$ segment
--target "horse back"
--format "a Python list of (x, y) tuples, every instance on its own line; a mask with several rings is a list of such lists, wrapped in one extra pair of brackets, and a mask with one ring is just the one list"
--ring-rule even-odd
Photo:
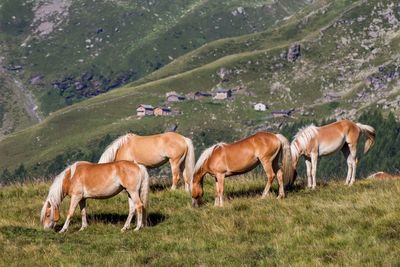
[(86, 197), (99, 198), (108, 197), (119, 193), (124, 188), (130, 187), (135, 188), (139, 180), (140, 169), (138, 165), (132, 162), (126, 161), (119, 161), (100, 164), (91, 163), (87, 162), (77, 163), (76, 169), (73, 175), (69, 180), (68, 190), (70, 194), (81, 194)]
[(146, 136), (140, 136), (136, 135), (129, 138), (127, 142), (119, 148), (116, 154), (115, 161), (124, 160), (132, 161), (151, 167), (159, 166), (169, 159), (181, 158), (187, 152), (187, 145), (183, 136), (176, 133), (169, 132), (161, 134)]
[(255, 166), (261, 158), (273, 160), (279, 151), (281, 145), (279, 140), (273, 133), (265, 132), (260, 132), (231, 144), (225, 144), (216, 148), (209, 159), (208, 164), (210, 169), (219, 172), (226, 172), (234, 174), (237, 173), (241, 173), (247, 171)]

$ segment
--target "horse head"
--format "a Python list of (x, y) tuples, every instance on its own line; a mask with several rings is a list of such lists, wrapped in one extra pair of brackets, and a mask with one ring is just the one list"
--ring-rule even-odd
[(202, 198), (204, 193), (203, 190), (203, 178), (204, 174), (198, 171), (194, 174), (192, 186), (192, 206), (195, 208), (202, 204)]
[(60, 218), (59, 210), (58, 206), (54, 205), (51, 204), (50, 201), (46, 200), (42, 209), (41, 218), (41, 222), (43, 225), (44, 229), (54, 229), (56, 225)]

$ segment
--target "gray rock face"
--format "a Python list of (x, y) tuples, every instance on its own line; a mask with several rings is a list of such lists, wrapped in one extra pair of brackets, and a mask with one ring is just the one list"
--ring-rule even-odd
[(290, 62), (295, 62), (301, 55), (301, 53), (300, 44), (293, 44), (289, 49), (287, 55), (287, 60)]

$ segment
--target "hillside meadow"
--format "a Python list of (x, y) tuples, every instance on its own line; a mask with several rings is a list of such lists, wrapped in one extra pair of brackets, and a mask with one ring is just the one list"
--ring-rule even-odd
[[(80, 225), (80, 215), (76, 212), (68, 232), (64, 234), (43, 230), (39, 222), (39, 213), (50, 184), (46, 182), (37, 182), (1, 187), (0, 195), (0, 266), (7, 266), (79, 266), (92, 265), (99, 266), (138, 265), (161, 266), (215, 266), (219, 265), (304, 266), (332, 265), (337, 266), (397, 266), (400, 261), (400, 214), (398, 204), (400, 200), (400, 180), (357, 180), (353, 187), (344, 186), (344, 180), (320, 183), (316, 191), (306, 190), (300, 180), (293, 190), (287, 192), (287, 199), (277, 200), (272, 196), (266, 199), (260, 199), (265, 179), (256, 173), (226, 180), (225, 208), (213, 207), (214, 184), (209, 176), (206, 180), (205, 205), (197, 209), (191, 208), (189, 195), (182, 190), (172, 191), (168, 189), (169, 181), (153, 181), (150, 202), (150, 226), (138, 232), (130, 231), (124, 233), (120, 232), (127, 215), (128, 205), (125, 192), (109, 200), (88, 200), (89, 227), (82, 232), (78, 232)], [(63, 201), (61, 223), (63, 223), (68, 201)]]

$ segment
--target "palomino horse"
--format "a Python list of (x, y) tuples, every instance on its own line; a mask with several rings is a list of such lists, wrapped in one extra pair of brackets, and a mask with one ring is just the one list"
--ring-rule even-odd
[(67, 168), (56, 177), (50, 188), (48, 196), (43, 206), (41, 213), (41, 221), (45, 229), (54, 228), (60, 217), (59, 210), (59, 206), (66, 195), (71, 197), (70, 205), (66, 220), (60, 232), (61, 234), (67, 230), (70, 220), (78, 203), (81, 209), (82, 223), (80, 230), (87, 228), (86, 207), (86, 198), (100, 199), (109, 198), (116, 195), (124, 189), (127, 191), (129, 203), (129, 214), (125, 224), (121, 231), (129, 229), (132, 218), (136, 209), (137, 213), (137, 224), (135, 231), (144, 226), (143, 221), (146, 225), (147, 217), (146, 219), (149, 187), (149, 177), (145, 167), (128, 161), (121, 161), (113, 163), (97, 164), (82, 161), (75, 163)]
[(311, 125), (301, 129), (295, 136), (291, 144), (291, 150), (293, 161), (293, 167), (296, 169), (300, 156), (304, 154), (306, 161), (308, 184), (309, 188), (315, 189), (316, 185), (316, 174), (318, 157), (331, 154), (341, 150), (344, 156), (347, 160), (348, 169), (346, 181), (346, 184), (352, 185), (355, 180), (357, 158), (356, 153), (358, 140), (361, 132), (365, 134), (367, 138), (364, 149), (364, 153), (367, 153), (374, 143), (375, 141), (375, 132), (374, 128), (368, 125), (365, 125), (347, 120), (342, 120), (320, 127), (318, 127)]
[(189, 183), (192, 178), (195, 160), (193, 144), (191, 140), (179, 134), (170, 132), (148, 136), (140, 136), (133, 134), (127, 134), (118, 138), (105, 149), (98, 163), (104, 163), (122, 160), (132, 161), (150, 168), (160, 166), (169, 160), (171, 167), (173, 179), (172, 180), (172, 189), (175, 190), (180, 177), (180, 168), (184, 160), (184, 168), (183, 173), (186, 191), (189, 191)]
[[(216, 191), (215, 206), (223, 206), (224, 177), (247, 172), (254, 168), (259, 163), (261, 163), (267, 176), (267, 183), (262, 195), (263, 198), (268, 195), (271, 185), (276, 173), (279, 185), (279, 194), (278, 198), (284, 197), (284, 184), (288, 183), (292, 179), (293, 171), (290, 150), (290, 145), (287, 139), (283, 135), (264, 132), (260, 132), (234, 143), (230, 144), (221, 143), (214, 145), (203, 152), (196, 164), (192, 185), (192, 204), (195, 208), (201, 203), (203, 194), (203, 182), (204, 176), (208, 173), (215, 177), (216, 181)], [(282, 154), (282, 169), (278, 167), (279, 154)]]

